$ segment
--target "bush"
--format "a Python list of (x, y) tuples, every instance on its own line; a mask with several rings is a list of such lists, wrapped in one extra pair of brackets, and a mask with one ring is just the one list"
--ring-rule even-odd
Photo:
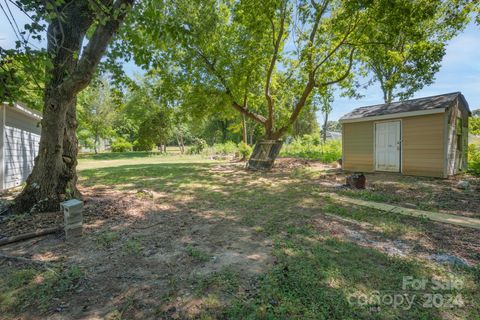
[(295, 139), (291, 143), (284, 146), (281, 151), (281, 156), (286, 156), (297, 157), (314, 160), (319, 160), (324, 163), (330, 163), (335, 161), (342, 157), (342, 148), (340, 140), (330, 140), (324, 143), (319, 143), (320, 139), (317, 140), (316, 138), (309, 135), (305, 135), (304, 137)]
[(246, 159), (251, 155), (252, 151), (252, 147), (247, 144), (243, 142), (242, 142), (238, 144), (238, 151), (242, 159)]
[(207, 146), (208, 146), (206, 141), (204, 139), (196, 138), (195, 139), (193, 145), (189, 148), (187, 150), (187, 154), (193, 155), (194, 154), (198, 154), (202, 153)]
[(155, 146), (155, 144), (144, 140), (142, 139), (138, 139), (140, 140), (136, 140), (133, 145), (133, 150), (136, 151), (152, 151), (152, 150)]
[(468, 145), (468, 171), (476, 175), (480, 175), (480, 147), (473, 144)]
[(111, 148), (112, 152), (125, 152), (132, 151), (132, 144), (125, 139), (121, 137), (120, 137), (116, 139), (115, 140), (111, 145)]
[(217, 154), (226, 155), (235, 154), (237, 151), (237, 146), (234, 142), (230, 141), (228, 141), (222, 144), (215, 144), (213, 147), (215, 153)]

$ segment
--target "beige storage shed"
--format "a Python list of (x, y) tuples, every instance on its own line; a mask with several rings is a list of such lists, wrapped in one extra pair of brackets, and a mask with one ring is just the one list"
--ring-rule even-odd
[(364, 172), (373, 172), (377, 171), (398, 172), (406, 175), (440, 177), (445, 178), (465, 170), (467, 165), (468, 131), (468, 118), (471, 114), (468, 104), (460, 92), (446, 94), (391, 103), (357, 108), (340, 119), (342, 126), (342, 161), (343, 169), (347, 171)]

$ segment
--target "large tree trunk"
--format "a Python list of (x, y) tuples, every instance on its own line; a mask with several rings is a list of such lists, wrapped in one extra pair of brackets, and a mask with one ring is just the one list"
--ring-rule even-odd
[[(42, 125), (39, 154), (35, 160), (35, 165), (33, 171), (27, 180), (25, 189), (15, 200), (14, 210), (17, 212), (23, 212), (27, 211), (34, 212), (55, 211), (59, 210), (59, 203), (67, 199), (72, 198), (80, 194), (76, 188), (76, 157), (78, 149), (77, 141), (75, 133), (76, 125), (76, 117), (71, 115), (75, 113), (75, 100), (70, 99), (69, 97), (52, 94), (46, 100), (46, 106), (50, 112), (44, 112), (42, 121)], [(67, 112), (70, 118), (67, 121)]]
[(66, 167), (67, 176), (69, 177), (66, 188), (66, 197), (70, 199), (71, 198), (81, 198), (81, 194), (76, 185), (78, 179), (76, 169), (77, 163), (78, 165), (77, 157), (79, 149), (76, 133), (78, 125), (77, 119), (76, 106), (76, 98), (72, 104), (68, 107), (66, 117), (66, 127), (64, 132), (63, 147), (63, 155), (62, 159)]
[[(47, 79), (45, 86), (44, 105), (39, 153), (36, 159), (32, 173), (27, 179), (25, 188), (15, 200), (13, 212), (34, 212), (55, 211), (59, 210), (60, 204), (64, 200), (81, 196), (76, 187), (77, 177), (76, 172), (78, 145), (76, 134), (77, 123), (76, 118), (76, 95), (88, 85), (100, 60), (103, 55), (110, 40), (119, 27), (126, 13), (132, 4), (134, 0), (117, 0), (111, 4), (111, 16), (105, 22), (97, 26), (87, 45), (82, 52), (81, 47), (87, 31), (94, 21), (95, 16), (89, 1), (72, 0), (60, 2), (53, 12), (62, 12), (61, 16), (54, 14), (47, 31), (47, 49), (48, 55), (51, 59), (51, 65), (46, 69)], [(83, 54), (79, 60), (79, 52)]]

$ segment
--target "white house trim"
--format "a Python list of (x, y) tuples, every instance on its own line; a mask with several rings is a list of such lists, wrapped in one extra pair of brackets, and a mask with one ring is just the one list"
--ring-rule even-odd
[(7, 102), (3, 102), (3, 104), (5, 107), (9, 107), (14, 108), (19, 112), (29, 117), (40, 121), (41, 119), (42, 121), (42, 117), (41, 113), (35, 110), (30, 109), (24, 106), (20, 103), (16, 102), (12, 104), (10, 104)]

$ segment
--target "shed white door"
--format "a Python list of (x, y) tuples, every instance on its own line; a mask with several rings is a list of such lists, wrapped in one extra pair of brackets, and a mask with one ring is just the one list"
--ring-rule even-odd
[(6, 189), (18, 186), (27, 179), (32, 170), (34, 164), (34, 160), (38, 152), (39, 143), (40, 139), (40, 135), (15, 127), (5, 126), (4, 162), (4, 188)]
[(400, 121), (392, 121), (388, 122), (375, 123), (375, 150), (376, 170), (381, 171), (399, 172), (400, 168), (400, 146), (401, 140)]

